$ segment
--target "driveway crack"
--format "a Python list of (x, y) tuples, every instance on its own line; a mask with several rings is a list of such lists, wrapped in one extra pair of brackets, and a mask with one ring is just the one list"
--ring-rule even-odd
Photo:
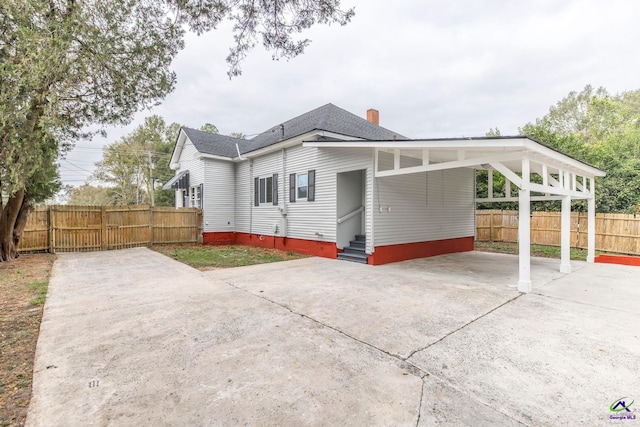
[(512, 298), (497, 306), (483, 314), (471, 320), (463, 325), (452, 331), (446, 334), (437, 340), (413, 351), (404, 359), (406, 361), (416, 354), (431, 347), (432, 346), (442, 341), (452, 335), (458, 332), (479, 320), (485, 317), (495, 311), (519, 298), (524, 295), (524, 293), (520, 293)]
[[(229, 282), (224, 282), (228, 285), (236, 289), (269, 302), (286, 310), (293, 314), (298, 315), (324, 327), (332, 330), (350, 339), (400, 361), (404, 364), (408, 363), (408, 364), (422, 372), (419, 368), (407, 361), (399, 355), (387, 351), (372, 344), (351, 335), (337, 328), (305, 314), (296, 311), (286, 305), (270, 299), (265, 296), (256, 294), (233, 284)], [(410, 372), (415, 375), (415, 372)]]

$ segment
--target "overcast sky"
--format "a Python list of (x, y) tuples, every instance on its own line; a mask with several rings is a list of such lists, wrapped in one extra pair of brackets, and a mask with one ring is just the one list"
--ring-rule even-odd
[(504, 136), (517, 134), (519, 127), (544, 115), (550, 107), (573, 90), (580, 91), (585, 85), (604, 86), (611, 93), (640, 89), (640, 59), (637, 44), (640, 39), (640, 0), (421, 0), (342, 0), (344, 8), (355, 6), (357, 15), (348, 26), (317, 27), (304, 34), (313, 41), (304, 55), (290, 61), (271, 61), (271, 54), (258, 46), (243, 65), (243, 75), (230, 81), (227, 75), (226, 55), (233, 41), (229, 25), (201, 36), (188, 35), (185, 48), (172, 64), (178, 78), (176, 89), (155, 110), (139, 112), (130, 126), (107, 129), (109, 137), (80, 142), (60, 165), (64, 184), (81, 185), (101, 158), (102, 146), (115, 141), (132, 130), (151, 114), (158, 114), (166, 120), (197, 128), (207, 122), (215, 124), (222, 133), (241, 132), (252, 135), (329, 102), (363, 117), (368, 108), (379, 109), (380, 125), (411, 138), (482, 136), (491, 128), (498, 127)]

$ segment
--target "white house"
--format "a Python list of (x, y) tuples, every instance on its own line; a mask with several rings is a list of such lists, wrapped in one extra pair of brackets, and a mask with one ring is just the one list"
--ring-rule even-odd
[(176, 190), (176, 206), (194, 206), (203, 208), (203, 243), (208, 244), (242, 244), (274, 248), (326, 257), (353, 260), (375, 265), (447, 253), (473, 250), (475, 227), (475, 169), (497, 170), (518, 188), (518, 196), (496, 199), (491, 193), (485, 201), (519, 200), (520, 204), (520, 290), (530, 290), (529, 255), (529, 200), (562, 199), (564, 217), (561, 271), (569, 271), (569, 216), (571, 198), (589, 199), (589, 262), (594, 260), (594, 178), (603, 172), (527, 137), (432, 139), (411, 139), (379, 126), (378, 111), (369, 109), (365, 120), (330, 103), (275, 126), (249, 140), (245, 140), (184, 128), (180, 131), (170, 164), (177, 174), (164, 187)]

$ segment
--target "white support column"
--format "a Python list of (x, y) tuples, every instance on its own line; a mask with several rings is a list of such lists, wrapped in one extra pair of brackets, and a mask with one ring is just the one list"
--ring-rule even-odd
[(595, 182), (595, 178), (589, 178), (589, 192), (591, 193), (592, 197), (588, 199), (588, 219), (587, 258), (587, 262), (594, 263), (595, 257), (595, 236), (596, 232), (595, 223), (595, 188), (594, 186)]
[(560, 272), (565, 273), (571, 273), (570, 254), (570, 237), (571, 203), (571, 196), (566, 196), (562, 198), (561, 227), (561, 257)]
[(519, 226), (518, 230), (519, 252), (519, 272), (518, 291), (523, 292), (531, 292), (532, 288), (531, 280), (530, 261), (530, 191), (529, 187), (530, 175), (530, 166), (529, 159), (523, 157), (522, 162), (522, 185), (519, 191)]
[(487, 170), (488, 174), (488, 198), (489, 200), (493, 200), (494, 196), (493, 189), (493, 169), (489, 169)]

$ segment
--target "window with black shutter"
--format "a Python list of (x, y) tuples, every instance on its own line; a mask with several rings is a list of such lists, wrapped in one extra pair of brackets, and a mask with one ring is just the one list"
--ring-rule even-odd
[(296, 200), (296, 174), (294, 173), (290, 175), (289, 183), (290, 197), (290, 202), (295, 202)]
[(278, 175), (277, 173), (272, 175), (272, 197), (273, 205), (278, 205)]
[(255, 178), (254, 181), (254, 206), (259, 206), (260, 202), (259, 195), (259, 187), (260, 185), (259, 178)]
[(315, 199), (315, 170), (309, 170), (307, 176), (308, 174), (308, 180), (307, 197), (307, 201), (314, 201)]

